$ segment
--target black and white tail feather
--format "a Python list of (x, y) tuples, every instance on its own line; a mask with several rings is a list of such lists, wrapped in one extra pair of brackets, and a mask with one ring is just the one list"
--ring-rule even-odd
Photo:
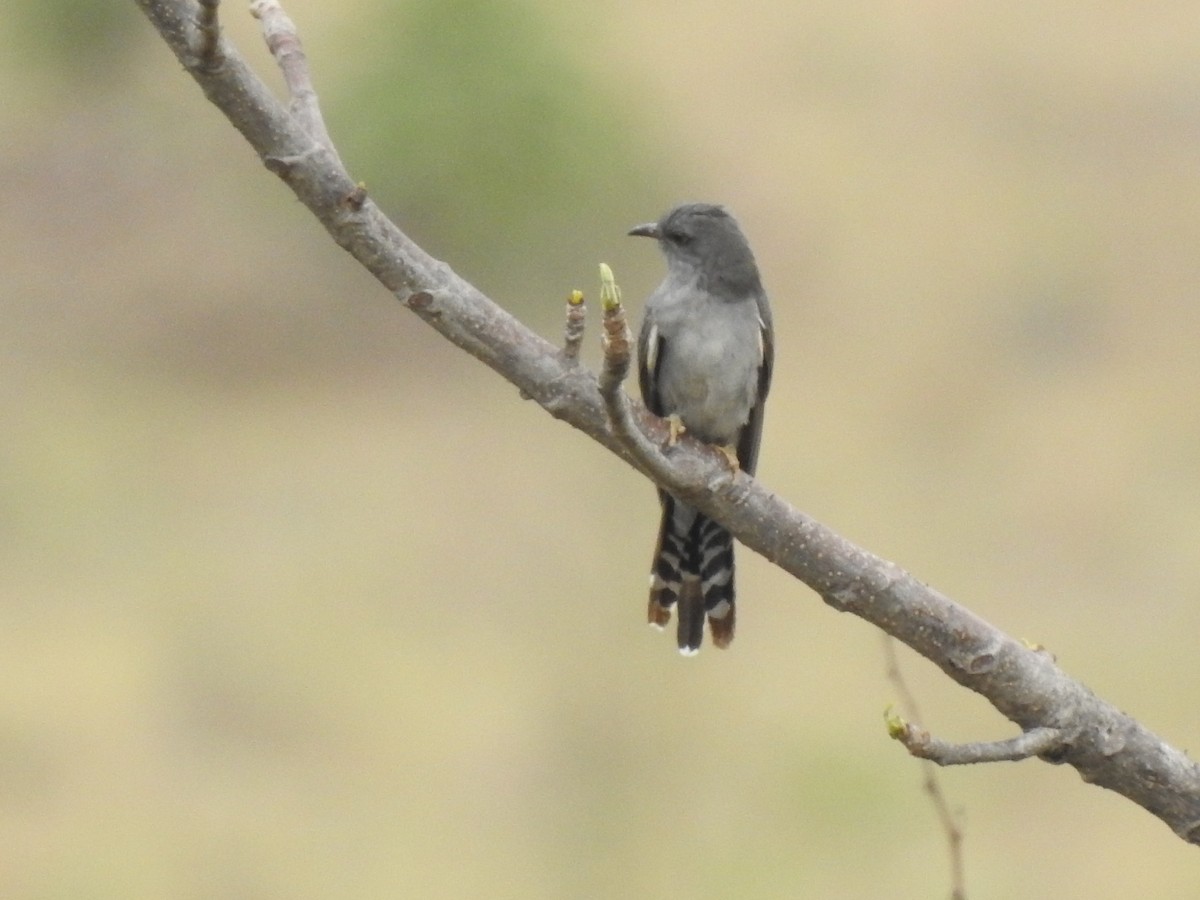
[(694, 655), (701, 647), (705, 618), (709, 621), (714, 645), (724, 648), (732, 641), (735, 625), (733, 537), (721, 524), (661, 491), (662, 515), (657, 546), (650, 579), (649, 622), (662, 630), (670, 620), (672, 606), (677, 608), (677, 641), (681, 654)]

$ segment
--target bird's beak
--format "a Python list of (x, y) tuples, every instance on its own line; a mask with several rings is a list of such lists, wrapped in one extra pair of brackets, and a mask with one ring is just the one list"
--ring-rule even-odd
[(661, 238), (661, 231), (657, 222), (639, 225), (631, 229), (626, 233), (630, 236), (639, 236), (657, 239)]

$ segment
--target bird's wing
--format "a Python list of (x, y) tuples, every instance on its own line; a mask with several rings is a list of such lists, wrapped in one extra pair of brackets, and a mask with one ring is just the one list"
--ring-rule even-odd
[(738, 441), (737, 454), (740, 466), (747, 474), (754, 475), (762, 432), (765, 401), (770, 387), (773, 364), (773, 330), (769, 309), (764, 298), (759, 301), (759, 340), (760, 354), (757, 391), (747, 424), (743, 429)]
[(665, 343), (653, 321), (651, 314), (647, 311), (639, 336), (638, 345), (638, 371), (639, 385), (644, 403), (649, 411), (658, 416), (665, 416), (662, 401), (659, 391), (657, 375), (665, 349)]

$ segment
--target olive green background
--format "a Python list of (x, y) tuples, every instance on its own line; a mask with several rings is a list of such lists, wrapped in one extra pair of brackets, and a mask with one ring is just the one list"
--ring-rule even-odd
[[(0, 22), (0, 659), (0, 896), (15, 898), (767, 897), (924, 898), (948, 895), (947, 852), (914, 763), (886, 736), (881, 713), (896, 693), (884, 678), (880, 636), (743, 549), (740, 628), (734, 648), (685, 660), (642, 622), (657, 506), (649, 484), (423, 326), (340, 251), (203, 97), (130, 2), (18, 2)], [(1067, 670), (1181, 748), (1200, 735), (1200, 353), (1200, 59), (1193, 3), (633, 2), (292, 2), (332, 132), (352, 173), (416, 241), (554, 341), (568, 290), (596, 291), (596, 263), (610, 262), (635, 309), (663, 271), (653, 247), (622, 235), (682, 199), (726, 202), (743, 220), (775, 305), (778, 362), (760, 465), (761, 480), (804, 510), (936, 586), (1008, 632), (1047, 645)], [(969, 897), (1194, 898), (1200, 858), (1151, 815), (1060, 768), (1030, 762), (942, 771), (942, 784), (964, 819)], [(949, 740), (1004, 738), (1014, 730), (989, 707), (904, 650), (902, 660), (928, 726)], [(266, 78), (279, 82), (243, 3), (223, 5), (224, 29)]]

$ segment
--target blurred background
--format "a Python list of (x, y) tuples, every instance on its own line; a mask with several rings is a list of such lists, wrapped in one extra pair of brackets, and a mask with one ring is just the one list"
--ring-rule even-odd
[[(937, 897), (949, 894), (945, 844), (912, 760), (886, 736), (881, 713), (891, 700), (878, 634), (743, 549), (739, 638), (732, 649), (683, 660), (642, 618), (658, 509), (649, 484), (423, 326), (339, 250), (200, 93), (131, 2), (12, 0), (0, 29), (0, 673), (0, 895), (6, 898), (647, 897)], [(413, 238), (549, 339), (559, 340), (565, 293), (596, 290), (596, 263), (610, 262), (635, 310), (663, 273), (656, 250), (623, 234), (683, 199), (725, 202), (741, 217), (774, 300), (778, 360), (759, 477), (796, 505), (1018, 636), (1047, 645), (1065, 669), (1182, 749), (1197, 741), (1200, 688), (1200, 354), (1200, 64), (1194, 3), (977, 2), (638, 2), (291, 0), (332, 133), (351, 172)], [(942, 784), (964, 819), (970, 897), (1195, 898), (1198, 856), (1148, 813), (1060, 768), (1031, 762), (943, 771)], [(905, 649), (901, 660), (929, 727), (952, 741), (1010, 737), (1012, 725)], [(280, 83), (243, 3), (225, 4), (222, 25), (265, 79)]]

